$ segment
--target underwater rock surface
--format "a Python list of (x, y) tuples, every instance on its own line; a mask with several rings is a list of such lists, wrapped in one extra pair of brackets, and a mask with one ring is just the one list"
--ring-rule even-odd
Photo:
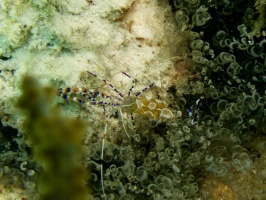
[[(26, 113), (15, 106), (19, 97), (26, 92), (20, 90), (24, 75), (30, 75), (38, 80), (39, 84), (55, 88), (84, 88), (93, 90), (89, 96), (83, 96), (84, 101), (92, 105), (86, 106), (77, 102), (65, 100), (79, 98), (86, 93), (70, 92), (68, 98), (58, 98), (48, 101), (50, 105), (58, 108), (63, 115), (86, 122), (86, 129), (80, 154), (82, 168), (88, 171), (76, 181), (85, 180), (85, 184), (90, 193), (86, 198), (93, 199), (246, 199), (265, 199), (266, 191), (265, 181), (266, 175), (265, 163), (266, 125), (266, 63), (265, 0), (249, 1), (235, 0), (231, 1), (179, 0), (160, 1), (142, 0), (102, 1), (98, 0), (86, 1), (26, 1), (18, 0), (14, 1), (2, 0), (0, 4), (0, 51), (0, 116), (1, 120), (0, 139), (1, 150), (0, 177), (0, 197), (7, 199), (14, 195), (22, 199), (35, 199), (44, 198), (43, 187), (39, 187), (38, 177), (45, 173), (44, 160), (33, 157), (41, 144), (27, 137), (30, 131), (24, 126), (29, 123)], [(125, 104), (119, 93), (126, 97), (129, 91), (132, 96), (143, 90), (141, 97), (161, 100), (173, 114), (173, 118), (164, 122), (158, 122), (149, 115), (133, 114), (134, 121), (131, 120), (130, 112), (120, 115), (115, 112)], [(99, 102), (107, 102), (104, 110)], [(104, 180), (104, 192), (102, 186), (102, 176)], [(105, 144), (102, 152), (103, 139)], [(88, 71), (96, 75), (92, 76)]]

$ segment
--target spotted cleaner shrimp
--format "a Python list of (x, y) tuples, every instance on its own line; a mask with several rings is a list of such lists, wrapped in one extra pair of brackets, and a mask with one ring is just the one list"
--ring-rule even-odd
[[(102, 106), (104, 111), (105, 116), (108, 121), (109, 117), (106, 113), (106, 106), (111, 106), (117, 109), (118, 114), (119, 114), (123, 129), (130, 141), (131, 139), (126, 129), (123, 116), (123, 113), (130, 113), (134, 130), (136, 130), (134, 121), (133, 114), (145, 115), (150, 117), (160, 122), (162, 121), (171, 120), (174, 116), (171, 110), (167, 106), (167, 104), (154, 98), (149, 98), (141, 94), (155, 85), (153, 83), (149, 85), (133, 95), (132, 94), (134, 90), (135, 86), (135, 80), (128, 74), (122, 71), (122, 74), (132, 80), (132, 84), (126, 96), (118, 90), (108, 81), (104, 79), (89, 71), (86, 72), (94, 77), (99, 79), (109, 86), (117, 95), (115, 96), (107, 95), (98, 91), (93, 89), (81, 88), (73, 87), (75, 88), (68, 87), (64, 88), (60, 88), (58, 95), (65, 99), (74, 101), (82, 104), (91, 105), (95, 105)], [(107, 122), (104, 127), (103, 137), (101, 151), (101, 184), (104, 200), (106, 197), (104, 188), (103, 169), (103, 160), (105, 140), (104, 140), (107, 129)], [(105, 101), (101, 100), (101, 101), (96, 100), (97, 97), (107, 100)], [(179, 110), (177, 115), (181, 116), (181, 112)]]

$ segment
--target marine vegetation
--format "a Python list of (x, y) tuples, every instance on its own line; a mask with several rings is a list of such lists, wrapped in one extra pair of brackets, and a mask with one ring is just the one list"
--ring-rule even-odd
[[(96, 200), (104, 199), (135, 200), (175, 200), (236, 199), (243, 200), (266, 199), (266, 59), (265, 0), (175, 0), (155, 1), (149, 0), (137, 1), (94, 1), (84, 2), (77, 7), (69, 6), (58, 1), (46, 7), (48, 3), (34, 1), (36, 12), (38, 7), (42, 8), (36, 24), (41, 25), (35, 27), (33, 22), (28, 26), (17, 24), (14, 37), (10, 37), (5, 28), (1, 34), (3, 47), (0, 58), (6, 69), (1, 70), (2, 91), (16, 91), (16, 73), (21, 74), (32, 70), (34, 75), (54, 89), (40, 88), (34, 79), (26, 78), (22, 85), (22, 95), (18, 104), (23, 111), (15, 112), (12, 106), (15, 100), (4, 92), (6, 101), (0, 101), (1, 108), (0, 113), (2, 125), (14, 128), (3, 128), (0, 137), (1, 144), (0, 182), (6, 190), (15, 187), (22, 187), (26, 194), (22, 197), (33, 199), (79, 199), (92, 198)], [(169, 11), (166, 13), (151, 11), (140, 13), (149, 17), (150, 23), (134, 20), (138, 9), (150, 8), (154, 4), (157, 11)], [(136, 93), (132, 101), (122, 99), (132, 92), (136, 81), (142, 94)], [(12, 62), (17, 55), (27, 55), (28, 63)], [(167, 120), (160, 120), (161, 107), (167, 109)], [(31, 53), (20, 52), (22, 46), (29, 43)], [(89, 15), (95, 8), (101, 8), (96, 16)], [(156, 19), (160, 20), (162, 29), (156, 29)], [(2, 9), (5, 15), (11, 12), (3, 4)], [(53, 100), (53, 93), (59, 90), (59, 97)], [(61, 117), (60, 111), (74, 119)], [(8, 27), (12, 27), (12, 21), (6, 19)], [(20, 67), (32, 62), (29, 68)], [(60, 24), (60, 30), (53, 24)], [(122, 4), (113, 9), (118, 2)], [(100, 21), (92, 21), (96, 17)], [(118, 36), (114, 37), (115, 29)]]

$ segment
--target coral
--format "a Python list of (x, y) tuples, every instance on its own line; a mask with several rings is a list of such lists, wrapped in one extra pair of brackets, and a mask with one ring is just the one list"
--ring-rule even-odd
[[(204, 182), (197, 182), (200, 194), (205, 198), (216, 198), (220, 195), (228, 199), (249, 199), (262, 197), (262, 190), (257, 190), (255, 185), (264, 178), (251, 173), (255, 169), (261, 171), (257, 163), (261, 162), (260, 157), (265, 154), (258, 150), (258, 145), (250, 145), (256, 138), (261, 136), (261, 140), (266, 141), (264, 136), (265, 130), (265, 94), (265, 79), (264, 75), (266, 71), (265, 60), (265, 32), (263, 28), (265, 25), (255, 11), (259, 6), (251, 1), (245, 4), (240, 1), (221, 2), (215, 1), (209, 2), (205, 1), (201, 2), (205, 7), (211, 18), (207, 23), (199, 26), (193, 26), (193, 17), (200, 7), (190, 5), (189, 1), (174, 1), (173, 6), (179, 21), (181, 12), (183, 19), (187, 18), (185, 27), (191, 27), (191, 30), (201, 34), (196, 34), (190, 43), (192, 61), (196, 63), (194, 71), (196, 76), (188, 81), (188, 85), (183, 90), (186, 98), (184, 110), (188, 110), (188, 118), (178, 123), (177, 130), (173, 127), (173, 132), (178, 130), (180, 136), (186, 134), (189, 139), (188, 147), (190, 152), (183, 158), (182, 162), (191, 167), (196, 171), (207, 177)], [(235, 180), (249, 180), (239, 187)], [(254, 24), (261, 24), (255, 32)], [(202, 179), (200, 174), (196, 179)], [(178, 171), (182, 172), (182, 166)], [(256, 179), (255, 183), (250, 179)]]
[[(101, 182), (103, 176), (106, 199), (229, 199), (265, 199), (265, 126), (266, 119), (265, 64), (265, 0), (250, 1), (236, 0), (229, 1), (207, 0), (181, 0), (159, 1), (144, 0), (102, 1), (98, 0), (78, 2), (40, 1), (36, 0), (1, 4), (0, 12), (4, 25), (0, 35), (4, 48), (1, 49), (1, 109), (0, 113), (2, 124), (18, 129), (18, 135), (3, 136), (4, 163), (1, 167), (4, 175), (8, 176), (16, 169), (23, 170), (21, 176), (27, 174), (22, 184), (31, 194), (35, 194), (34, 175), (41, 173), (30, 159), (31, 151), (21, 161), (15, 160), (14, 165), (10, 165), (10, 157), (16, 154), (14, 145), (20, 146), (23, 154), (27, 148), (24, 135), (30, 135), (30, 130), (23, 126), (22, 114), (13, 108), (14, 101), (19, 95), (18, 87), (24, 74), (31, 73), (43, 84), (59, 88), (67, 86), (100, 90), (104, 94), (110, 94), (114, 99), (116, 94), (100, 80), (91, 79), (85, 71), (90, 71), (109, 81), (123, 94), (127, 94), (131, 86), (131, 80), (121, 74), (125, 72), (136, 79), (136, 92), (154, 82), (155, 86), (146, 94), (152, 98), (164, 100), (171, 110), (182, 110), (182, 116), (163, 123), (154, 122), (149, 116), (134, 115), (136, 132), (129, 117), (124, 114), (124, 123), (131, 140), (127, 138), (112, 106), (106, 106), (106, 114), (110, 117), (105, 120), (103, 110), (95, 105), (85, 109), (74, 102), (57, 99), (57, 105), (66, 115), (85, 120), (88, 125), (84, 141), (82, 164), (91, 170), (88, 181), (93, 199), (104, 199)], [(17, 9), (20, 5), (39, 17), (28, 19), (28, 13), (20, 13)], [(9, 139), (15, 139), (9, 150)], [(103, 137), (105, 142), (102, 161), (102, 149)], [(102, 133), (107, 123), (106, 135)], [(32, 145), (37, 142), (32, 137)], [(59, 169), (51, 164), (50, 168)], [(101, 177), (101, 166), (104, 172)]]
[[(22, 81), (22, 95), (18, 101), (18, 107), (22, 109), (26, 114), (25, 128), (26, 132), (26, 138), (31, 145), (33, 150), (35, 159), (43, 169), (43, 171), (39, 173), (40, 177), (37, 184), (41, 199), (86, 199), (88, 194), (85, 186), (86, 172), (85, 168), (81, 165), (82, 148), (81, 144), (85, 131), (85, 126), (81, 120), (74, 120), (61, 116), (57, 111), (57, 110), (49, 105), (50, 104), (54, 94), (52, 88), (41, 88), (34, 79), (27, 77)], [(32, 182), (26, 182), (25, 187), (34, 189), (35, 184)]]
[[(45, 22), (48, 18), (49, 13), (43, 14), (51, 9), (52, 5), (48, 5), (38, 10), (37, 6), (31, 5), (29, 1), (16, 0), (12, 2), (6, 1), (2, 1), (0, 5), (0, 10), (1, 24), (2, 28), (0, 34), (1, 42), (0, 55), (6, 57), (10, 57), (16, 49), (20, 48), (28, 43), (31, 43), (33, 38), (37, 37), (38, 33), (36, 31), (36, 26), (40, 25), (40, 24)], [(41, 38), (39, 36), (39, 44), (41, 43), (46, 46), (49, 42), (52, 43), (48, 35), (48, 39), (46, 41), (45, 37)]]
[[(118, 2), (114, 0), (107, 3), (98, 0), (91, 3), (84, 1), (78, 3), (53, 1), (19, 1), (5, 1), (1, 3), (0, 15), (3, 20), (3, 28), (0, 32), (0, 36), (7, 45), (0, 46), (4, 49), (0, 54), (1, 61), (0, 70), (4, 71), (9, 70), (14, 72), (9, 85), (1, 90), (4, 104), (4, 110), (10, 100), (16, 98), (19, 94), (18, 86), (24, 74), (30, 73), (40, 80), (41, 84), (55, 84), (58, 88), (63, 84), (71, 86), (85, 86), (89, 88), (98, 87), (94, 82), (80, 78), (80, 74), (89, 70), (106, 78), (121, 88), (127, 87), (130, 82), (126, 77), (121, 76), (122, 71), (126, 72), (135, 78), (139, 80), (136, 90), (140, 90), (154, 81), (157, 87), (157, 93), (164, 99), (167, 95), (166, 91), (182, 74), (175, 68), (183, 68), (178, 66), (179, 61), (176, 54), (178, 48), (178, 55), (182, 55), (186, 50), (187, 41), (182, 36), (175, 38), (170, 36), (174, 34), (178, 34), (169, 7), (166, 2), (140, 1), (124, 0)], [(17, 117), (15, 113), (10, 118), (9, 125), (16, 126)], [(109, 18), (112, 14), (120, 11), (119, 20), (113, 20)], [(22, 24), (19, 30), (13, 30), (12, 23)], [(145, 13), (142, 23), (138, 23), (139, 17)], [(1, 83), (1, 88), (7, 84), (6, 82)], [(159, 70), (153, 70), (155, 66), (159, 66)], [(151, 24), (149, 14), (153, 15)], [(71, 115), (78, 115), (73, 111)], [(8, 75), (3, 75), (8, 79)], [(88, 118), (84, 113), (84, 118)], [(13, 37), (18, 39), (14, 41)]]

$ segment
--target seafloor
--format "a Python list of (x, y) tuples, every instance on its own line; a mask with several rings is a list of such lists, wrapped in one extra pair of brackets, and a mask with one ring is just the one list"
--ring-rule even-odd
[[(142, 200), (140, 199), (193, 200), (253, 200), (266, 199), (266, 62), (266, 12), (266, 0), (236, 0), (83, 0), (79, 1), (43, 0), (0, 0), (0, 150), (0, 199), (60, 199), (64, 200), (101, 199)], [(160, 114), (166, 109), (174, 115), (167, 120)]]

